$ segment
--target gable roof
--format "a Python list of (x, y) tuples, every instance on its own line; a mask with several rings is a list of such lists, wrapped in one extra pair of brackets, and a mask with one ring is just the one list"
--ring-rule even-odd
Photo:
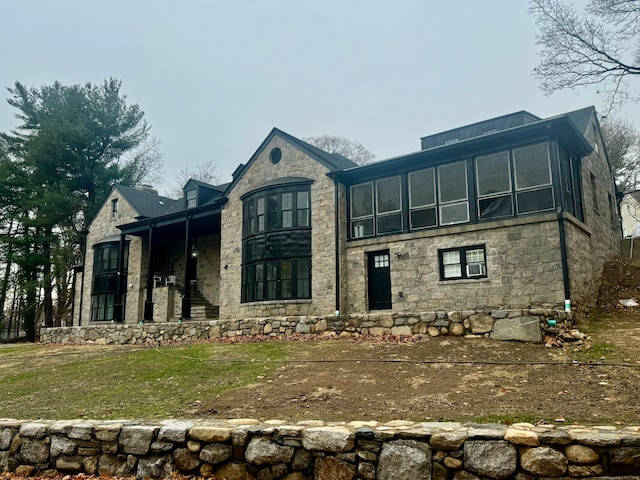
[(142, 191), (131, 187), (121, 185), (116, 185), (114, 189), (118, 190), (121, 194), (138, 214), (143, 217), (151, 217), (163, 215), (181, 209), (182, 204), (182, 200), (176, 200), (161, 196), (155, 193)]
[(274, 127), (251, 157), (249, 161), (244, 165), (240, 165), (233, 174), (233, 179), (231, 183), (227, 184), (224, 195), (228, 194), (264, 149), (275, 136), (279, 136), (303, 152), (329, 169), (330, 173), (358, 166), (356, 163), (337, 153), (329, 153), (289, 134), (275, 127)]
[(582, 133), (586, 135), (589, 124), (592, 117), (595, 113), (595, 108), (592, 106), (590, 106), (585, 108), (570, 112), (566, 114), (570, 117)]

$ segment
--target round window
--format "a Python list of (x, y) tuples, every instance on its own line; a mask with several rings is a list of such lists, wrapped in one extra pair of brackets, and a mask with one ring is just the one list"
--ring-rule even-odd
[(270, 159), (273, 164), (277, 164), (281, 160), (282, 154), (282, 153), (281, 149), (276, 147), (271, 150), (270, 155)]

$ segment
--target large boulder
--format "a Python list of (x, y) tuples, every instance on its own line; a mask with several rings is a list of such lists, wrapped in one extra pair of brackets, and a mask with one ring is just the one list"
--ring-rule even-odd
[(537, 343), (541, 343), (542, 337), (540, 322), (537, 316), (524, 316), (523, 317), (507, 318), (496, 320), (489, 338), (500, 340), (512, 340)]

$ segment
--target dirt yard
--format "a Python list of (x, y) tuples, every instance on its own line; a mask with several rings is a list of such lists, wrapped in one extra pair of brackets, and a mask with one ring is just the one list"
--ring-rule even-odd
[(343, 340), (310, 343), (304, 358), (272, 368), (263, 381), (190, 406), (189, 414), (198, 417), (248, 417), (264, 419), (390, 420), (394, 419), (510, 422), (514, 421), (640, 424), (640, 357), (640, 312), (635, 310), (617, 312), (592, 321), (584, 329), (594, 332), (586, 343), (578, 347), (550, 348), (540, 345), (494, 341), (484, 338), (427, 338), (413, 342), (358, 342)]
[(640, 425), (640, 307), (623, 308), (618, 299), (634, 298), (640, 303), (640, 262), (621, 261), (610, 263), (605, 270), (599, 304), (602, 312), (579, 325), (579, 329), (590, 336), (582, 345), (549, 348), (542, 345), (453, 337), (426, 338), (414, 342), (404, 341), (378, 342), (341, 340), (310, 344), (304, 359), (276, 367), (275, 374), (265, 375), (265, 381), (190, 406), (189, 414), (200, 417), (241, 417), (297, 419), (332, 419), (336, 420), (369, 419), (382, 420), (403, 419), (420, 420), (568, 422), (626, 424)]

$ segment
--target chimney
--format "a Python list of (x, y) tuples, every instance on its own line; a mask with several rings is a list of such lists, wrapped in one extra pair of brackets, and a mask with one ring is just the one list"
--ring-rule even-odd
[(137, 187), (138, 190), (146, 193), (150, 193), (156, 195), (158, 195), (158, 191), (153, 187), (150, 185), (146, 184), (142, 184)]

